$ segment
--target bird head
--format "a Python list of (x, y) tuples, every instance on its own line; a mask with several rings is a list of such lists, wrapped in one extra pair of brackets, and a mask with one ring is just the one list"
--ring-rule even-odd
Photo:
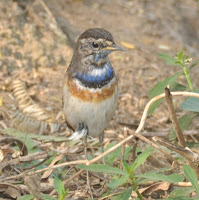
[(78, 52), (80, 57), (83, 61), (83, 62), (87, 62), (96, 66), (101, 66), (108, 61), (108, 54), (114, 51), (122, 51), (123, 49), (117, 45), (115, 43), (111, 34), (107, 31), (103, 29), (99, 28), (92, 28), (94, 29), (89, 29), (86, 31), (79, 37), (76, 48)]

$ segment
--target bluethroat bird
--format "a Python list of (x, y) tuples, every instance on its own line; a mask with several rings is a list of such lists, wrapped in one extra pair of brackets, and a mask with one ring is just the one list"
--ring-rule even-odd
[[(103, 146), (103, 140), (104, 130), (113, 116), (116, 109), (118, 97), (118, 82), (116, 78), (114, 70), (108, 58), (110, 52), (123, 49), (116, 45), (111, 34), (106, 30), (99, 28), (93, 28), (85, 31), (78, 39), (71, 62), (66, 72), (64, 81), (63, 94), (63, 110), (67, 124), (75, 131), (69, 139), (73, 140), (82, 138), (85, 146), (85, 154), (87, 158), (87, 136), (98, 137), (101, 145), (102, 151), (104, 151)], [(93, 198), (92, 191), (90, 185), (90, 179), (87, 170), (87, 181), (91, 196)]]
[(111, 34), (106, 30), (99, 28), (93, 28), (85, 31), (78, 39), (71, 62), (66, 72), (64, 81), (63, 94), (63, 110), (67, 124), (75, 131), (70, 139), (74, 139), (87, 138), (87, 136), (98, 137), (103, 150), (103, 140), (104, 130), (113, 116), (117, 105), (118, 95), (118, 82), (113, 68), (109, 60), (108, 56), (112, 51), (123, 50), (122, 48), (116, 45)]

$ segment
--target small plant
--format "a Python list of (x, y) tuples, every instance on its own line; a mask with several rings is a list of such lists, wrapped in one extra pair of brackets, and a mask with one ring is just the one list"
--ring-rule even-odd
[[(170, 92), (171, 91), (192, 91), (197, 92), (199, 91), (195, 88), (193, 86), (190, 76), (191, 69), (193, 69), (198, 63), (199, 65), (199, 59), (194, 62), (192, 62), (193, 59), (188, 56), (185, 56), (183, 52), (178, 52), (176, 56), (177, 57), (171, 57), (170, 55), (166, 54), (159, 54), (160, 57), (166, 61), (166, 64), (171, 65), (176, 65), (180, 67), (181, 69), (182, 70), (173, 75), (159, 82), (150, 90), (149, 95), (150, 93), (150, 98), (152, 98), (162, 93), (164, 93), (164, 89), (169, 85)], [(199, 114), (199, 98), (189, 97), (180, 106), (181, 109), (188, 111), (192, 111), (195, 113), (187, 114), (185, 115), (180, 118), (179, 119), (179, 123), (182, 130), (186, 130), (189, 126), (192, 120), (195, 116)], [(150, 109), (149, 114), (150, 116), (163, 100), (164, 99), (161, 99), (154, 103)], [(180, 84), (177, 80), (179, 76), (183, 76), (184, 75), (185, 77), (187, 82), (187, 86), (185, 85)], [(170, 139), (175, 139), (175, 131), (172, 129), (170, 133)]]
[[(152, 149), (148, 148), (136, 158), (134, 162), (130, 164), (125, 161), (123, 161), (123, 170), (118, 167), (113, 167), (109, 165), (93, 164), (91, 166), (81, 165), (78, 167), (81, 169), (89, 170), (90, 171), (97, 172), (106, 173), (110, 175), (110, 182), (106, 185), (112, 190), (114, 190), (118, 188), (123, 185), (126, 189), (118, 195), (118, 194), (112, 197), (111, 198), (111, 199), (116, 200), (128, 200), (132, 193), (132, 191), (135, 191), (137, 195), (137, 198), (141, 200), (144, 199), (142, 195), (139, 191), (139, 185), (140, 185), (145, 182), (150, 181), (165, 181), (171, 183), (176, 183), (182, 181), (183, 181), (184, 177), (182, 175), (175, 173), (168, 175), (161, 174), (166, 171), (167, 171), (171, 170), (167, 168), (153, 171), (150, 171), (144, 174), (139, 174), (135, 173), (135, 170), (141, 165), (145, 162), (148, 157), (152, 153)], [(107, 156), (112, 157), (111, 154), (115, 154), (115, 152), (112, 152)], [(108, 163), (112, 165), (114, 164), (112, 163)], [(112, 162), (114, 162), (113, 159)]]
[(69, 193), (69, 189), (66, 189), (66, 191), (63, 183), (59, 178), (55, 177), (54, 181), (54, 185), (56, 192), (57, 190), (58, 196), (58, 200), (66, 200), (66, 198), (65, 198), (68, 194)]
[[(69, 191), (69, 189), (67, 189), (65, 190), (63, 182), (58, 178), (56, 176), (54, 179), (54, 184), (55, 190), (56, 190), (58, 194), (58, 198), (55, 198), (50, 196), (46, 194), (40, 194), (42, 195), (42, 199), (45, 200), (67, 200), (66, 197), (68, 195)], [(18, 200), (33, 200), (35, 198), (33, 194), (29, 194), (31, 195), (25, 195), (18, 198)]]
[(150, 149), (148, 147), (148, 149), (137, 157), (132, 165), (128, 165), (124, 160), (123, 163), (123, 164), (128, 175), (127, 177), (129, 178), (133, 186), (133, 190), (137, 193), (138, 198), (141, 200), (143, 200), (143, 198), (138, 189), (138, 186), (135, 175), (134, 173), (136, 168), (142, 164), (148, 157), (151, 153)]
[[(184, 176), (192, 183), (192, 187), (185, 187), (181, 188), (179, 187), (173, 190), (170, 194), (168, 200), (173, 200), (178, 199), (176, 200), (193, 199), (198, 200), (199, 198), (199, 183), (198, 185), (197, 175), (193, 169), (189, 166), (185, 164), (184, 163), (183, 168)], [(194, 192), (198, 193), (197, 194), (195, 197), (189, 198), (185, 198)]]
[(124, 170), (120, 169), (118, 166), (118, 168), (114, 167), (108, 165), (94, 164), (90, 166), (80, 165), (79, 168), (81, 169), (85, 169), (90, 171), (106, 173), (109, 174), (113, 174), (111, 182), (106, 185), (111, 189), (115, 189), (122, 185), (129, 184), (130, 181), (131, 185), (133, 185), (119, 195), (114, 197), (114, 199), (127, 199), (131, 196), (132, 190), (134, 190), (137, 194), (140, 200), (143, 200), (143, 198), (141, 194), (139, 192), (137, 182), (134, 173), (135, 169), (141, 165), (147, 158), (150, 155), (151, 151), (148, 147), (146, 150), (146, 151), (140, 154), (131, 165), (127, 164), (124, 160), (123, 162)]
[(192, 184), (194, 188), (198, 195), (199, 197), (199, 186), (198, 182), (197, 175), (193, 169), (189, 166), (185, 164), (184, 163), (183, 170), (186, 177)]

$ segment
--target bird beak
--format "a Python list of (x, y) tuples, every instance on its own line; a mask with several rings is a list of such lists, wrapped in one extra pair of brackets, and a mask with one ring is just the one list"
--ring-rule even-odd
[(113, 44), (113, 45), (102, 48), (102, 50), (115, 51), (124, 51), (126, 50), (121, 47), (115, 44)]

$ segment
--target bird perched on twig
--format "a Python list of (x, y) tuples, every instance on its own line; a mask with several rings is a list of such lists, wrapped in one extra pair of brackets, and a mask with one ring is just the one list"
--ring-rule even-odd
[(103, 151), (103, 140), (104, 130), (113, 116), (117, 105), (118, 95), (118, 84), (114, 70), (109, 60), (108, 55), (113, 51), (121, 50), (123, 49), (116, 45), (111, 34), (106, 30), (99, 28), (93, 28), (85, 31), (78, 39), (71, 62), (66, 72), (64, 81), (63, 94), (63, 110), (67, 124), (75, 131), (69, 139), (73, 140), (82, 138), (85, 144), (85, 153), (87, 156), (87, 136), (98, 137)]

